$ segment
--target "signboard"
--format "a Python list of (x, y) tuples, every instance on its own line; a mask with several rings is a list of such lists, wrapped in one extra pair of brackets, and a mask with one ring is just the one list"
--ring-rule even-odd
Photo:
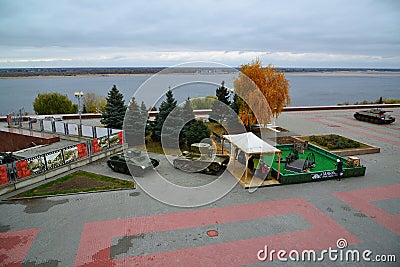
[(62, 149), (60, 149), (55, 151), (49, 152), (44, 154), (45, 156), (47, 167), (47, 169), (52, 169), (60, 166), (64, 164), (63, 154), (62, 153)]
[(78, 129), (78, 125), (76, 124), (72, 124), (68, 123), (68, 133), (71, 135), (77, 135), (79, 134)]
[(315, 173), (311, 174), (311, 177), (313, 180), (320, 179), (332, 178), (337, 177), (337, 175), (336, 171), (322, 171), (324, 172)]
[(44, 131), (48, 131), (52, 132), (53, 131), (52, 126), (52, 121), (48, 120), (43, 120), (43, 123)]
[(17, 175), (19, 179), (26, 177), (31, 175), (31, 171), (28, 168), (28, 161), (26, 160), (21, 160), (16, 162)]
[(96, 153), (100, 152), (100, 148), (98, 144), (98, 139), (96, 138), (97, 139), (92, 139), (91, 141), (92, 149), (92, 153)]
[(111, 147), (117, 145), (122, 144), (123, 141), (122, 132), (117, 132), (119, 133), (110, 136), (109, 141), (109, 146)]
[[(25, 169), (24, 175), (26, 175), (22, 177), (33, 175), (44, 172), (46, 169), (45, 160), (43, 155), (39, 155), (22, 161), (26, 161), (26, 171)], [(25, 166), (25, 165), (21, 163), (22, 166)], [(23, 178), (21, 177), (19, 176), (19, 178)]]
[(76, 145), (72, 145), (72, 146), (65, 147), (63, 150), (64, 158), (64, 163), (67, 164), (77, 159), (79, 154), (78, 149)]
[(91, 126), (86, 125), (82, 125), (82, 136), (91, 137), (93, 137), (93, 127)]
[(1, 167), (0, 165), (0, 186), (7, 184), (8, 184), (8, 177), (6, 165), (2, 165)]
[(81, 143), (76, 145), (78, 152), (78, 158), (82, 158), (88, 156), (88, 152), (87, 147), (85, 143)]
[(103, 137), (108, 135), (108, 128), (96, 127), (96, 136), (99, 137)]
[(109, 147), (109, 140), (108, 136), (104, 136), (102, 137), (97, 139), (98, 141), (98, 146), (99, 146), (101, 151), (104, 150), (108, 149)]
[(58, 133), (66, 134), (65, 133), (64, 123), (63, 122), (55, 121), (55, 131)]

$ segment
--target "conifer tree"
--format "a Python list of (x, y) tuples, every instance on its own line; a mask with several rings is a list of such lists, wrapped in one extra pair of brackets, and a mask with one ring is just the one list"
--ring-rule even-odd
[(197, 143), (202, 141), (202, 140), (206, 138), (210, 138), (210, 131), (208, 128), (202, 121), (194, 120), (189, 126), (185, 133), (185, 137), (187, 146), (190, 147), (193, 143)]
[(210, 120), (221, 122), (224, 120), (227, 114), (227, 107), (230, 106), (230, 94), (228, 89), (224, 85), (224, 81), (222, 81), (221, 86), (216, 89), (216, 96), (218, 101), (214, 101), (212, 104), (212, 111), (210, 114)]
[(137, 104), (135, 97), (133, 97), (127, 109), (124, 124), (125, 136), (126, 142), (130, 145), (139, 145), (144, 144), (144, 137), (145, 125), (147, 117), (145, 119), (142, 113)]
[(108, 96), (106, 99), (107, 103), (105, 107), (105, 111), (102, 114), (102, 119), (99, 121), (107, 127), (110, 128), (118, 129), (122, 129), (125, 114), (126, 110), (126, 107), (124, 103), (123, 96), (119, 91), (115, 85), (113, 85), (112, 89), (109, 91)]
[[(169, 89), (166, 94), (166, 100), (162, 102), (159, 108), (159, 112), (156, 117), (155, 120), (153, 131), (152, 138), (157, 141), (161, 141), (161, 134), (163, 127), (164, 123), (168, 116), (173, 110), (177, 108), (177, 102), (174, 97), (172, 91)], [(168, 134), (173, 134), (173, 131), (171, 128), (172, 131), (168, 131)], [(172, 121), (172, 125), (176, 123)], [(179, 131), (177, 134), (179, 135)]]

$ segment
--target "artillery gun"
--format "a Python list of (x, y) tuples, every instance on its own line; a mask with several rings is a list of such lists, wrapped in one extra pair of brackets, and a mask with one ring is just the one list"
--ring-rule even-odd
[(225, 169), (229, 161), (229, 156), (222, 154), (216, 154), (214, 149), (210, 144), (204, 143), (195, 143), (191, 145), (191, 152), (185, 151), (175, 159), (174, 158), (173, 164), (175, 168), (188, 172), (199, 172), (207, 174), (216, 175), (220, 173)]
[(369, 110), (359, 111), (354, 114), (354, 116), (357, 120), (369, 122), (377, 124), (389, 124), (394, 122), (395, 118), (387, 113), (392, 111), (385, 111), (381, 109), (375, 108)]
[(149, 158), (148, 156), (143, 154), (140, 150), (134, 148), (132, 149), (128, 149), (125, 154), (123, 153), (118, 154), (110, 157), (106, 164), (114, 171), (121, 173), (130, 174), (134, 176), (143, 176), (146, 170), (157, 167), (159, 164), (159, 160), (153, 158)]

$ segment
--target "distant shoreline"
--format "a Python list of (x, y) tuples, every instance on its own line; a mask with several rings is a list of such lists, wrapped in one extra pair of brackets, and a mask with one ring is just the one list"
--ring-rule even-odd
[(150, 73), (146, 74), (147, 73), (143, 73), (139, 74), (87, 74), (67, 75), (44, 75), (26, 76), (20, 75), (22, 76), (0, 76), (0, 80), (3, 79), (43, 79), (50, 78), (48, 79), (55, 78), (81, 78), (102, 77), (114, 77), (135, 76), (149, 76), (154, 75), (154, 73)]
[[(343, 76), (343, 77), (356, 76), (367, 76), (371, 77), (376, 76), (382, 77), (386, 76), (395, 77), (400, 77), (400, 72), (374, 71), (323, 71), (319, 72), (315, 71), (309, 72), (284, 72), (286, 76), (309, 76), (307, 77), (318, 76), (322, 77), (325, 76), (334, 76), (338, 77)], [(141, 76), (150, 76), (158, 74), (156, 73), (152, 73), (127, 73), (97, 74), (82, 74), (66, 75), (62, 74), (58, 75), (27, 75), (5, 76), (0, 76), (0, 79), (25, 79), (62, 78), (80, 78), (103, 77), (118, 77)], [(176, 75), (193, 75), (197, 73), (170, 73)], [(226, 74), (226, 72), (217, 73), (219, 72), (210, 74), (204, 73), (199, 73), (202, 75), (209, 75)], [(164, 72), (160, 74), (165, 75)]]

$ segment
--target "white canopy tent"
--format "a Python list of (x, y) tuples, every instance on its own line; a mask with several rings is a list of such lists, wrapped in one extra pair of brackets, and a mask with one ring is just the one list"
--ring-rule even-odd
[(233, 149), (231, 153), (231, 158), (232, 156), (234, 160), (234, 152), (236, 148), (238, 148), (245, 153), (246, 161), (245, 178), (248, 174), (248, 162), (250, 155), (255, 154), (277, 154), (278, 158), (278, 175), (277, 179), (279, 179), (280, 167), (281, 151), (275, 147), (269, 144), (251, 132), (246, 133), (231, 135), (223, 135), (223, 140), (229, 141), (232, 145)]

